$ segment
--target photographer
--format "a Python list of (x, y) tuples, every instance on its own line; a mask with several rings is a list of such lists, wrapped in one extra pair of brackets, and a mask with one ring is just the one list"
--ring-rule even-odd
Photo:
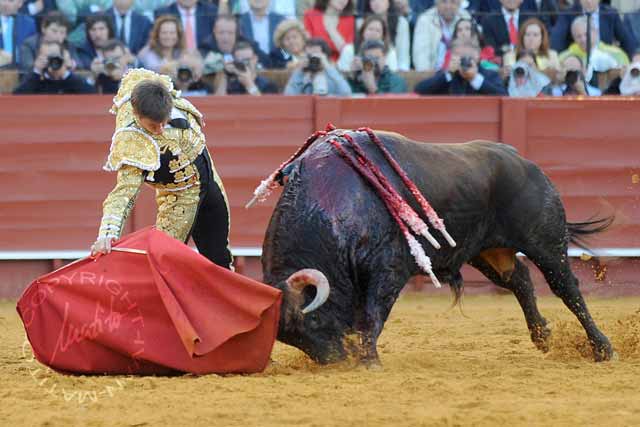
[(562, 63), (564, 74), (564, 82), (560, 85), (553, 88), (553, 96), (575, 95), (590, 96), (601, 96), (601, 91), (597, 88), (592, 86), (587, 83), (585, 78), (584, 67), (582, 61), (578, 56), (570, 55), (565, 58)]
[(135, 58), (121, 40), (111, 39), (105, 43), (101, 50), (102, 55), (96, 58), (92, 61), (91, 68), (98, 92), (104, 94), (113, 94), (117, 93), (118, 88), (124, 74), (135, 65)]
[(74, 75), (70, 70), (72, 63), (69, 51), (64, 46), (57, 42), (43, 42), (39, 47), (37, 56), (34, 62), (34, 69), (15, 90), (13, 94), (78, 94), (95, 93), (95, 88), (86, 82), (84, 78)]
[(204, 96), (213, 93), (213, 88), (202, 80), (204, 65), (201, 55), (196, 51), (184, 54), (179, 59), (177, 65), (174, 70), (169, 70), (168, 74), (171, 75), (176, 89), (181, 91), (183, 96)]
[(248, 94), (256, 96), (266, 93), (278, 93), (278, 88), (274, 83), (264, 77), (257, 75), (257, 66), (258, 58), (251, 44), (243, 41), (238, 41), (234, 47), (233, 52), (234, 61), (229, 63), (225, 64), (223, 72), (217, 73), (214, 82), (216, 95), (237, 94)]
[(532, 50), (522, 50), (517, 54), (515, 63), (511, 68), (508, 85), (509, 96), (514, 97), (535, 97), (541, 95), (551, 95), (551, 79), (546, 75), (538, 70), (536, 63), (536, 53)]
[(464, 95), (507, 95), (507, 91), (503, 85), (502, 80), (497, 72), (478, 67), (480, 52), (479, 44), (475, 41), (467, 40), (456, 40), (452, 43), (451, 54), (451, 59), (447, 70), (440, 71), (433, 76), (418, 83), (415, 88), (415, 92), (422, 95), (439, 94)]
[(622, 75), (614, 79), (606, 90), (604, 94), (609, 95), (638, 96), (640, 95), (640, 49), (631, 57), (631, 64), (624, 69)]
[(351, 94), (351, 89), (348, 83), (336, 68), (329, 61), (330, 50), (327, 43), (323, 39), (317, 38), (313, 38), (306, 41), (304, 51), (306, 55), (296, 62), (295, 70), (292, 74), (284, 90), (284, 95), (296, 95), (305, 94), (326, 95), (347, 96)]
[(387, 46), (383, 41), (377, 40), (367, 40), (360, 46), (360, 55), (354, 59), (352, 67), (354, 71), (353, 77), (348, 80), (354, 93), (364, 93), (368, 95), (391, 93), (407, 93), (407, 84), (402, 77), (390, 71), (386, 64), (386, 54)]

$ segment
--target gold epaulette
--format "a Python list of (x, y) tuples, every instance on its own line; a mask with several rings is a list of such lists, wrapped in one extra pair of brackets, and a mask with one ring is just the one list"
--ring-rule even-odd
[(139, 129), (132, 127), (124, 127), (117, 130), (112, 137), (112, 143), (107, 161), (103, 168), (105, 171), (116, 171), (124, 165), (130, 165), (146, 171), (156, 171), (160, 166), (160, 151), (158, 145), (154, 139)]
[(198, 110), (196, 108), (191, 102), (184, 98), (180, 97), (180, 93), (179, 92), (175, 94), (173, 101), (175, 107), (190, 114), (195, 117), (200, 127), (203, 128), (204, 126), (204, 122), (202, 113)]

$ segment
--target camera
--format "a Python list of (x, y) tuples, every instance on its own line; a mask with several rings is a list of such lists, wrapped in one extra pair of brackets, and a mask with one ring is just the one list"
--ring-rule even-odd
[(104, 59), (103, 64), (104, 69), (107, 73), (111, 73), (115, 71), (119, 66), (120, 65), (117, 59), (111, 58), (108, 58)]
[(48, 57), (48, 63), (47, 67), (52, 70), (55, 71), (61, 69), (64, 63), (64, 59), (62, 56), (58, 55), (53, 55)]
[(321, 71), (323, 67), (322, 66), (322, 62), (320, 57), (308, 55), (308, 65), (302, 71), (314, 73)]
[(576, 70), (568, 70), (565, 75), (565, 83), (568, 88), (570, 88), (574, 86), (577, 82), (580, 75), (580, 72)]
[(516, 66), (513, 71), (513, 73), (514, 77), (518, 78), (522, 78), (526, 76), (526, 71), (524, 67), (520, 66)]
[[(247, 64), (243, 61), (233, 60), (233, 64), (237, 72), (246, 72), (247, 70)], [(225, 73), (228, 77), (237, 77), (237, 73), (228, 71), (225, 67), (224, 71)]]
[(473, 67), (473, 58), (469, 56), (464, 56), (460, 58), (460, 67), (462, 71), (466, 71)]
[(362, 70), (368, 72), (374, 71), (377, 67), (378, 63), (376, 58), (375, 57), (363, 56), (362, 59)]
[(181, 82), (185, 83), (191, 81), (193, 78), (193, 74), (192, 69), (186, 66), (179, 66), (177, 69), (177, 79)]

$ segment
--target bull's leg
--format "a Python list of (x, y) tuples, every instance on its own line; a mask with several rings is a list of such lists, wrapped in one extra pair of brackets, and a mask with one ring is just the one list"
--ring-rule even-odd
[(515, 260), (513, 273), (509, 277), (499, 274), (483, 257), (476, 257), (469, 261), (470, 265), (477, 269), (495, 284), (501, 287), (512, 291), (521, 307), (522, 308), (532, 341), (538, 349), (545, 352), (548, 351), (548, 339), (550, 332), (547, 327), (547, 323), (540, 313), (537, 306), (535, 294), (528, 267), (519, 260)]
[(377, 350), (377, 340), (382, 331), (385, 322), (402, 288), (409, 278), (409, 274), (403, 273), (391, 272), (386, 274), (375, 273), (367, 285), (368, 290), (364, 307), (364, 311), (357, 325), (358, 331), (361, 337), (361, 347), (359, 357), (361, 362), (368, 366), (380, 366), (379, 356)]
[(527, 254), (537, 266), (544, 275), (553, 293), (560, 298), (568, 308), (572, 311), (584, 328), (594, 353), (594, 357), (596, 361), (610, 360), (614, 354), (612, 347), (608, 339), (597, 327), (588, 310), (585, 302), (578, 287), (578, 281), (570, 268), (568, 256), (566, 252), (561, 256), (554, 259), (547, 255), (533, 256)]

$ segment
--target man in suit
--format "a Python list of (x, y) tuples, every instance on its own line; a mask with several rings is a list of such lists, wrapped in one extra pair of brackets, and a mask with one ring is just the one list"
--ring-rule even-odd
[(498, 13), (487, 15), (482, 22), (482, 25), (485, 42), (493, 47), (497, 55), (503, 55), (517, 45), (519, 28), (527, 19), (533, 16), (533, 12), (526, 9), (522, 0), (500, 0), (501, 6)]
[(23, 4), (23, 0), (0, 0), (0, 66), (13, 66), (20, 61), (19, 49), (20, 45), (29, 37), (35, 34), (37, 30), (34, 19), (29, 16), (18, 13)]
[(600, 0), (581, 0), (566, 14), (562, 14), (558, 19), (551, 33), (551, 47), (558, 52), (565, 50), (571, 42), (571, 24), (576, 16), (589, 14), (591, 17), (591, 29), (598, 32), (600, 40), (610, 45), (617, 41), (625, 52), (631, 57), (636, 49), (637, 43), (633, 36), (623, 24), (617, 9), (604, 4), (600, 4)]
[(450, 63), (447, 70), (440, 71), (433, 76), (418, 83), (415, 88), (415, 92), (422, 95), (435, 95), (439, 94), (462, 95), (507, 95), (506, 90), (498, 73), (479, 67), (480, 47), (475, 41), (469, 41), (455, 40), (452, 45), (452, 53)]
[(152, 26), (151, 21), (143, 15), (133, 10), (133, 6), (134, 0), (113, 0), (113, 7), (106, 12), (113, 18), (114, 27), (116, 38), (123, 42), (129, 49), (129, 51), (135, 55), (146, 45)]
[(22, 6), (19, 11), (20, 13), (34, 17), (37, 21), (37, 23), (39, 26), (41, 20), (45, 14), (51, 11), (56, 10), (56, 5), (55, 0), (25, 0)]
[[(259, 58), (268, 58), (270, 53), (275, 47), (273, 43), (273, 36), (276, 26), (286, 18), (284, 16), (273, 12), (268, 12), (270, 0), (249, 0), (250, 11), (239, 16), (239, 24), (240, 34), (246, 39), (257, 44), (259, 51), (257, 53)], [(270, 65), (262, 63), (263, 66), (267, 67)]]
[(187, 49), (192, 50), (203, 48), (205, 41), (212, 31), (217, 13), (217, 7), (212, 4), (206, 3), (196, 0), (178, 0), (166, 8), (156, 10), (155, 17), (167, 14), (171, 14), (180, 18), (182, 23)]
[(258, 57), (258, 63), (264, 68), (268, 68), (270, 61), (269, 56), (263, 54), (255, 42), (247, 40), (239, 33), (238, 24), (236, 17), (232, 15), (218, 15), (215, 22), (212, 34), (205, 40), (201, 53), (205, 58), (211, 53), (218, 55), (222, 58), (223, 62), (233, 62), (233, 51), (234, 47), (238, 41), (245, 41), (251, 44)]

